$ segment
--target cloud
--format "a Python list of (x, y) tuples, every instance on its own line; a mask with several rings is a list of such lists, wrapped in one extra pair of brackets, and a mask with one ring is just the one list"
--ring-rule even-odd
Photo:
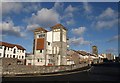
[(92, 7), (87, 3), (89, 2), (83, 2), (83, 7), (85, 11), (86, 14), (87, 12), (87, 14), (92, 12)]
[(22, 3), (24, 8), (23, 9), (22, 8), (23, 12), (31, 13), (29, 12), (34, 12), (41, 9), (41, 4), (36, 2), (29, 2), (25, 3)]
[(65, 10), (66, 13), (71, 12), (71, 13), (77, 11), (79, 9), (76, 7), (71, 6), (73, 5), (69, 5)]
[(97, 15), (95, 22), (94, 20), (91, 26), (96, 28), (97, 29), (107, 29), (105, 28), (109, 29), (113, 27), (118, 24), (118, 13), (114, 10), (112, 8), (108, 8), (102, 12), (98, 17)]
[(55, 24), (60, 22), (59, 15), (57, 12), (52, 9), (42, 8), (41, 10), (37, 11), (37, 14), (31, 14), (33, 15), (29, 18), (25, 20), (30, 24), (39, 24), (40, 26), (47, 27), (55, 25)]
[(71, 5), (70, 5), (66, 7), (64, 11), (63, 16), (61, 16), (61, 20), (63, 20), (64, 21), (66, 25), (74, 25), (75, 23), (74, 16), (77, 10), (78, 11), (79, 10), (78, 7), (74, 7)]
[(120, 40), (120, 35), (117, 35), (113, 37), (106, 42), (111, 42)]
[(27, 30), (34, 30), (36, 28), (41, 27), (37, 24), (30, 24), (28, 25), (27, 26)]
[(67, 25), (71, 25), (75, 24), (75, 20), (73, 19), (71, 19), (67, 21), (66, 22)]
[(109, 28), (107, 29), (111, 28), (118, 23), (118, 19), (116, 19), (107, 21), (100, 20), (94, 23), (96, 24), (94, 26), (98, 29), (102, 29)]
[(28, 13), (36, 11), (39, 9), (41, 9), (41, 7), (40, 3), (30, 2), (24, 3), (26, 2), (3, 2), (2, 5), (2, 14), (16, 13), (25, 12), (23, 13)]
[(110, 8), (107, 8), (106, 10), (101, 13), (103, 14), (100, 14), (98, 18), (101, 19), (114, 19), (118, 17), (117, 12), (114, 10)]
[(76, 35), (81, 35), (86, 31), (86, 27), (78, 27), (80, 28), (76, 28), (72, 29), (72, 32)]
[(69, 39), (69, 44), (78, 45), (87, 45), (91, 43), (89, 41), (85, 41), (83, 37), (76, 38), (74, 37)]
[(25, 19), (23, 20), (29, 24), (33, 24), (31, 25), (36, 24), (38, 24), (43, 27), (49, 27), (55, 25), (57, 23), (61, 23), (62, 22), (66, 24), (67, 25), (73, 25), (75, 22), (74, 17), (73, 17), (75, 12), (79, 10), (78, 9), (77, 7), (72, 7), (74, 6), (70, 5), (65, 8), (64, 7), (63, 8), (64, 4), (60, 2), (55, 2), (53, 7), (51, 9), (43, 8), (39, 10), (35, 13), (33, 13), (31, 17), (28, 18), (28, 17)]
[(2, 13), (5, 14), (12, 12), (16, 13), (20, 13), (18, 12), (22, 11), (22, 4), (21, 3), (13, 2), (2, 2)]
[(60, 14), (63, 14), (64, 10), (64, 6), (63, 8), (64, 4), (61, 2), (55, 2), (53, 8), (51, 8)]
[(7, 22), (4, 22), (0, 23), (0, 30), (2, 33), (2, 35), (10, 35), (8, 36), (12, 35), (11, 36), (21, 37), (25, 37), (25, 33), (21, 31), (21, 27), (19, 26), (14, 26), (14, 23), (11, 21)]

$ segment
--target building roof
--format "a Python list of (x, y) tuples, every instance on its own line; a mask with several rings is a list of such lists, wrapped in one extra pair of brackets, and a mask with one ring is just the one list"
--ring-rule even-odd
[[(79, 64), (79, 60), (80, 62), (79, 58), (79, 54), (73, 50), (69, 50), (68, 52), (67, 50), (67, 55), (69, 56), (66, 58), (72, 60), (76, 63), (74, 64)], [(70, 57), (71, 57), (71, 58), (70, 59)]]
[(78, 53), (84, 56), (87, 55), (87, 52), (83, 51), (75, 51)]
[(40, 31), (49, 32), (47, 30), (41, 27), (38, 27), (40, 28), (36, 28), (36, 29), (32, 31), (36, 32)]
[(21, 46), (16, 44), (12, 44), (5, 42), (1, 42), (0, 40), (0, 45), (3, 46), (9, 47), (12, 48), (16, 46), (18, 49), (24, 50), (26, 49)]
[(61, 24), (57, 24), (53, 26), (50, 28), (55, 29), (62, 28), (66, 30), (68, 30)]

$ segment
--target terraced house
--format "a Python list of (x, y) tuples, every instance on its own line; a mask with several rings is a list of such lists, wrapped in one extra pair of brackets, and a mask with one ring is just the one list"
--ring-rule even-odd
[(33, 50), (34, 57), (33, 58), (32, 57), (33, 61), (27, 60), (27, 65), (32, 65), (30, 64), (35, 65), (41, 66), (45, 65), (47, 66), (52, 65), (50, 66), (55, 65), (66, 65), (67, 63), (66, 56), (67, 56), (66, 52), (67, 54), (67, 38), (66, 36), (67, 32), (66, 28), (62, 25), (61, 24), (57, 24), (54, 26), (50, 27), (51, 29), (52, 30), (48, 31), (43, 28), (41, 28), (41, 27), (34, 30), (34, 35)]
[(25, 48), (24, 48), (21, 46), (16, 44), (12, 44), (4, 42), (0, 42), (0, 58), (15, 58), (20, 60), (23, 65), (25, 62), (25, 55), (26, 51)]

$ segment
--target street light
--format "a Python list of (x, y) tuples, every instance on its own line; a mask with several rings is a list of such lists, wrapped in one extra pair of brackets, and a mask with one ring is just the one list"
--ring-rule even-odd
[(88, 58), (89, 61), (88, 61), (90, 65), (90, 56), (91, 51), (90, 51), (92, 43), (92, 42), (88, 45), (90, 45), (89, 48), (89, 60)]

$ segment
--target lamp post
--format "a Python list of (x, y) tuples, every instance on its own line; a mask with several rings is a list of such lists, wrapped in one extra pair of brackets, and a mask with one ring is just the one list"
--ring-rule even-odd
[(88, 45), (90, 45), (89, 48), (89, 60), (88, 58), (89, 62), (88, 60), (90, 66), (90, 56), (91, 50), (90, 52), (91, 47), (91, 43)]

